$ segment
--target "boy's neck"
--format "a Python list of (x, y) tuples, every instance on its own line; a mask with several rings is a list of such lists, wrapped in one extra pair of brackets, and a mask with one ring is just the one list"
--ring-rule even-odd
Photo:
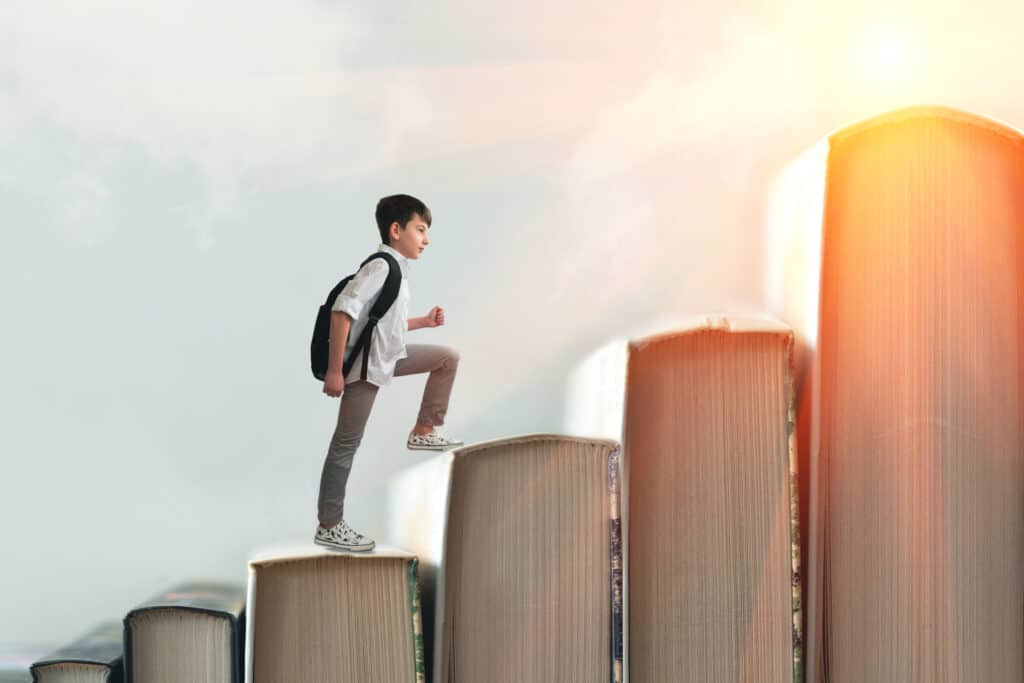
[(385, 251), (389, 253), (399, 259), (406, 261), (409, 259), (400, 253), (400, 252), (389, 245), (381, 243), (379, 250), (381, 251)]

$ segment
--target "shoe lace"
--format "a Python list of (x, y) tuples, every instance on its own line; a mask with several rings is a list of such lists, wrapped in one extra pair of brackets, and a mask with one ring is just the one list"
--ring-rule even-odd
[(345, 521), (342, 521), (342, 526), (341, 530), (344, 535), (351, 538), (358, 540), (363, 538), (363, 536), (350, 527)]

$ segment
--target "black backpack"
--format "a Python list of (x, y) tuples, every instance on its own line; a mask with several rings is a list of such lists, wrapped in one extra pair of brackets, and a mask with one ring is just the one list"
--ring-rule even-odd
[[(370, 340), (374, 329), (379, 321), (391, 307), (398, 295), (402, 278), (400, 266), (394, 257), (384, 252), (376, 252), (362, 262), (360, 269), (375, 258), (382, 258), (388, 263), (389, 271), (380, 294), (370, 311), (368, 321), (350, 354), (343, 364), (343, 376), (347, 377), (356, 358), (363, 352), (361, 379), (366, 380)], [(328, 367), (329, 355), (329, 340), (332, 308), (336, 298), (354, 276), (350, 275), (340, 281), (330, 292), (325, 303), (319, 307), (310, 348), (312, 374), (319, 380), (324, 381)]]

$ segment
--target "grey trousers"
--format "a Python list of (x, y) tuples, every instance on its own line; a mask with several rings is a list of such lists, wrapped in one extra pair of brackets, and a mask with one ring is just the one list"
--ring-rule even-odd
[[(321, 526), (330, 527), (342, 521), (345, 492), (355, 453), (359, 446), (378, 390), (378, 386), (366, 381), (346, 383), (340, 402), (337, 424), (329, 446), (321, 477), (318, 504), (318, 516)], [(455, 350), (444, 346), (408, 344), (406, 348), (407, 357), (398, 361), (395, 368), (394, 377), (429, 372), (417, 420), (421, 424), (436, 426), (443, 425), (460, 356)]]

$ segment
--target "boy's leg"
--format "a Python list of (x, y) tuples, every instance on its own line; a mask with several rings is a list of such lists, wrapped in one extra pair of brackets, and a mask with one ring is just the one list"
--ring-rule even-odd
[(340, 402), (337, 425), (330, 443), (321, 478), (318, 505), (318, 514), (320, 525), (328, 529), (342, 520), (346, 486), (355, 453), (361, 441), (378, 388), (375, 384), (365, 381), (357, 381), (346, 384)]
[(398, 361), (395, 368), (394, 376), (400, 376), (430, 372), (425, 388), (417, 421), (418, 426), (438, 426), (443, 425), (459, 361), (459, 353), (452, 348), (434, 345), (408, 344), (406, 348), (407, 357)]

